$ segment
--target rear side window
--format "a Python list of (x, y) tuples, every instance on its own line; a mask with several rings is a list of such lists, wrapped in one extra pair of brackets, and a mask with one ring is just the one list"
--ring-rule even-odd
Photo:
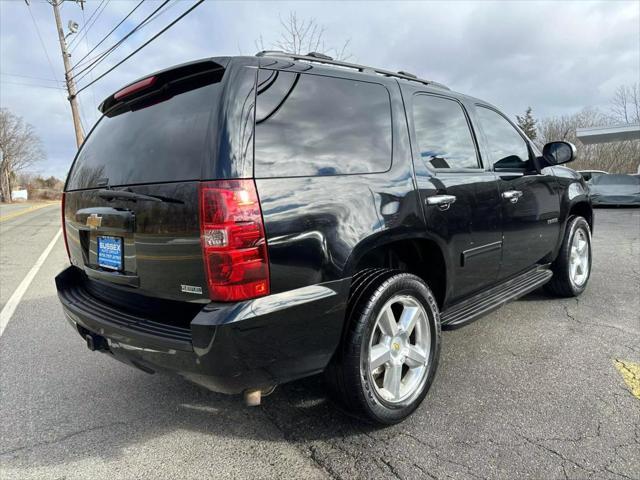
[(157, 104), (111, 117), (103, 116), (83, 146), (70, 173), (67, 190), (142, 183), (195, 180), (200, 179), (202, 163), (205, 158), (211, 158), (211, 113), (219, 97), (220, 83), (216, 83), (182, 93)]
[(392, 134), (390, 97), (386, 88), (379, 84), (328, 77), (279, 71), (261, 70), (258, 80), (255, 137), (255, 177), (318, 176), (378, 172), (389, 170), (391, 164)]
[(474, 142), (466, 117), (461, 105), (454, 100), (430, 95), (415, 95), (413, 105), (413, 113), (414, 125), (420, 156), (429, 167), (439, 169), (468, 169), (479, 168), (478, 159)]

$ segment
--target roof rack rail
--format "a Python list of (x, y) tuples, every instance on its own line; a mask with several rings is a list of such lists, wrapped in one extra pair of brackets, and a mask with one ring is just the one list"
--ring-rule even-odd
[(384, 76), (398, 78), (406, 80), (413, 81), (449, 90), (451, 89), (443, 84), (428, 80), (419, 78), (413, 74), (404, 71), (394, 72), (378, 68), (362, 65), (336, 60), (327, 55), (315, 52), (311, 52), (306, 55), (292, 53), (274, 50), (265, 50), (257, 53), (256, 57), (277, 57), (295, 60), (299, 60), (355, 69), (360, 72), (378, 74)]
[(333, 57), (328, 56), (328, 55), (317, 52), (311, 52), (306, 55), (314, 58), (327, 60), (334, 61)]

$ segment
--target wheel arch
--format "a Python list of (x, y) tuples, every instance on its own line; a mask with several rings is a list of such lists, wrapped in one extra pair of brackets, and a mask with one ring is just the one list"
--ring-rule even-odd
[[(568, 214), (567, 218), (567, 222), (571, 217), (578, 216), (582, 216), (587, 222), (592, 232), (594, 227), (593, 220), (593, 209), (590, 203), (586, 200), (582, 200), (576, 202), (571, 205)], [(566, 221), (565, 223), (565, 229), (566, 227)]]
[(437, 240), (426, 235), (414, 234), (401, 234), (392, 236), (384, 235), (367, 238), (354, 248), (345, 266), (345, 276), (351, 277), (357, 272), (366, 268), (392, 268), (414, 274), (425, 281), (434, 294), (439, 307), (442, 307), (445, 303), (448, 291), (449, 269), (444, 247)]
[(584, 217), (587, 222), (592, 233), (593, 232), (594, 224), (594, 219), (593, 208), (587, 196), (581, 196), (575, 199), (566, 207), (566, 213), (562, 222), (556, 247), (551, 258), (556, 261), (560, 252), (561, 247), (565, 237), (566, 231), (571, 219), (576, 216)]

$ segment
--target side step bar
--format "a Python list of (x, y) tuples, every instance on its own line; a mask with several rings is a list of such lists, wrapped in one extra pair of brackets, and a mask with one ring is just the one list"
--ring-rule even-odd
[(441, 314), (441, 321), (442, 327), (452, 329), (460, 327), (479, 318), (511, 301), (523, 296), (549, 281), (553, 274), (547, 267), (539, 266), (528, 271), (497, 286), (479, 293), (450, 307)]

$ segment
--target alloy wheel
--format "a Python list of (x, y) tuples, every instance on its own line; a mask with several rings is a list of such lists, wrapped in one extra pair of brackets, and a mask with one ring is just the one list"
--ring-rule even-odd
[(588, 238), (586, 233), (581, 227), (575, 231), (570, 251), (570, 255), (569, 268), (571, 281), (578, 287), (582, 287), (588, 278), (590, 265), (589, 258), (590, 253), (589, 251)]
[(426, 380), (431, 347), (431, 334), (427, 312), (421, 303), (412, 296), (404, 295), (396, 295), (386, 302), (378, 314), (370, 339), (368, 353), (368, 373), (377, 394), (389, 404), (404, 402), (420, 392)]

